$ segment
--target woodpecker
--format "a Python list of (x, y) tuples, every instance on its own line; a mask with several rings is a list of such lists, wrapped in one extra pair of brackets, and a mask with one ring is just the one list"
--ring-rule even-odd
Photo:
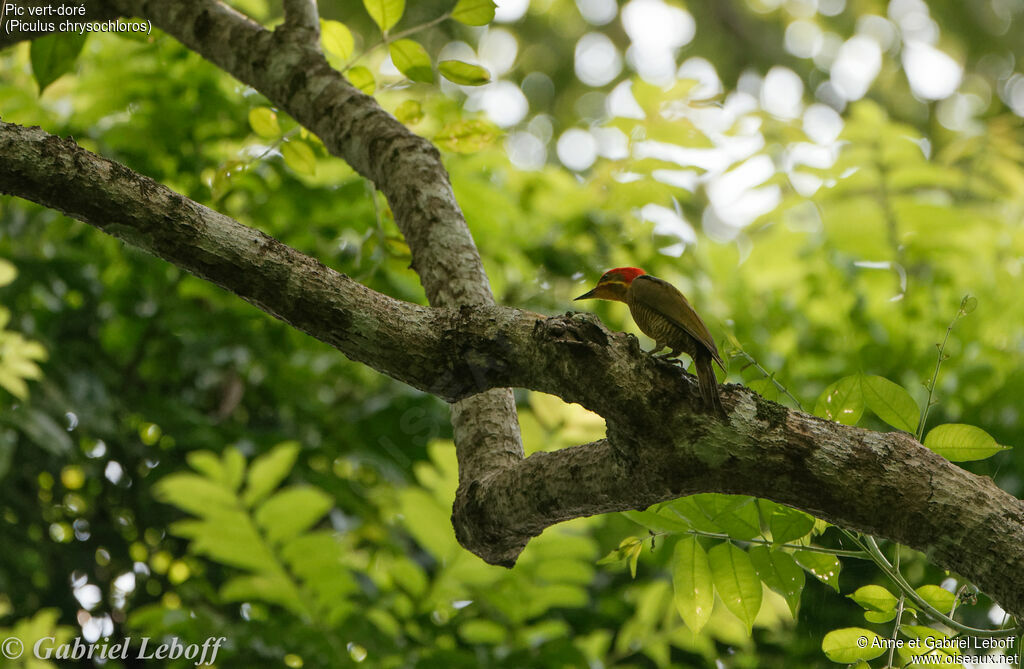
[(647, 274), (644, 270), (631, 266), (608, 270), (593, 289), (574, 300), (601, 299), (623, 302), (628, 305), (632, 316), (642, 332), (655, 341), (653, 354), (668, 346), (670, 353), (654, 357), (673, 358), (684, 352), (694, 360), (701, 396), (707, 409), (724, 416), (712, 363), (712, 359), (724, 370), (724, 364), (708, 328), (681, 292), (668, 282)]

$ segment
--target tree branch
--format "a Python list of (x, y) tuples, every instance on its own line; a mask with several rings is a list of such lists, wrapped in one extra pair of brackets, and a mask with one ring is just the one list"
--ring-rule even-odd
[(301, 28), (313, 31), (315, 37), (319, 38), (319, 17), (316, 0), (283, 0), (283, 6), (285, 18), (285, 24), (293, 28)]
[[(419, 276), (430, 303), (435, 306), (491, 305), (495, 304), (480, 256), (453, 193), (438, 151), (429, 141), (413, 133), (377, 105), (375, 100), (352, 87), (339, 72), (330, 67), (315, 40), (291, 39), (289, 31), (270, 31), (223, 4), (209, 0), (108, 0), (123, 13), (145, 17), (214, 64), (260, 92), (317, 135), (332, 154), (343, 159), (360, 174), (369, 179), (385, 194), (398, 225), (412, 252), (412, 267)], [(500, 467), (510, 466), (524, 457), (512, 390), (496, 388), (453, 405), (452, 420), (462, 487)]]
[(702, 405), (695, 381), (676, 366), (641, 353), (635, 337), (607, 331), (592, 315), (572, 314), (551, 318), (502, 307), (432, 309), (395, 300), (375, 292), (259, 232), (246, 227), (121, 166), (42, 131), (0, 122), (0, 190), (58, 209), (208, 279), (381, 372), (452, 401), (493, 387), (516, 386), (550, 393), (593, 410), (606, 418), (608, 439), (550, 453), (537, 453), (460, 486), (452, 518), (461, 544), (491, 563), (511, 565), (529, 539), (549, 526), (576, 517), (637, 508), (703, 491), (754, 495), (804, 510), (832, 523), (896, 541), (927, 553), (938, 565), (966, 576), (1015, 616), (1024, 616), (1024, 504), (996, 487), (990, 479), (971, 474), (925, 448), (905, 433), (878, 433), (827, 421), (774, 404), (741, 386), (723, 386), (728, 419), (723, 422), (693, 409)]

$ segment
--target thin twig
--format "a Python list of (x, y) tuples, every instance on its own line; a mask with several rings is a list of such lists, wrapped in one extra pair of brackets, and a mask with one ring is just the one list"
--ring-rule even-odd
[(740, 357), (746, 360), (749, 364), (753, 366), (775, 385), (776, 388), (795, 403), (797, 408), (802, 411), (804, 410), (799, 400), (789, 392), (787, 388), (776, 379), (774, 372), (769, 372), (763, 367), (748, 353), (738, 346), (736, 346), (734, 357)]
[(938, 354), (932, 379), (926, 385), (928, 392), (926, 402), (923, 408), (916, 436), (919, 443), (922, 439), (930, 407), (938, 401), (933, 399), (933, 395), (941, 365), (944, 360), (944, 350), (952, 329), (960, 318), (973, 311), (976, 300), (968, 294), (963, 297), (958, 311), (947, 328), (943, 340), (938, 346)]
[(452, 17), (450, 11), (430, 21), (393, 34), (384, 33), (382, 39), (372, 45), (349, 61), (341, 71), (343, 73), (350, 69), (354, 64), (368, 56), (377, 49), (393, 42), (397, 40), (405, 38), (434, 26)]
[[(784, 548), (858, 559), (873, 559), (865, 550), (857, 551), (841, 549), (835, 549), (819, 546), (788, 543), (775, 543), (769, 540), (754, 538), (743, 540), (736, 539), (727, 534), (710, 532), (693, 529), (684, 531), (681, 533), (702, 537), (723, 540), (728, 540), (738, 544), (756, 544), (772, 546), (778, 548)], [(677, 534), (676, 532), (665, 531), (653, 532), (648, 533), (652, 539), (656, 537)]]
[(925, 613), (930, 617), (959, 632), (972, 635), (996, 638), (1004, 638), (1020, 634), (1024, 628), (1017, 627), (1003, 630), (988, 630), (965, 625), (953, 619), (939, 611), (921, 597), (882, 553), (874, 538), (868, 535), (863, 535), (863, 540), (854, 534), (846, 530), (842, 530), (849, 538), (868, 552), (873, 560), (899, 589)]

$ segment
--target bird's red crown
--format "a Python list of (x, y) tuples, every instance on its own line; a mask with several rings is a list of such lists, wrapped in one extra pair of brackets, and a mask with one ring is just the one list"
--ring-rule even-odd
[(621, 267), (612, 269), (604, 273), (600, 279), (598, 284), (611, 283), (622, 283), (626, 285), (631, 284), (633, 280), (639, 276), (646, 274), (645, 270), (634, 267)]

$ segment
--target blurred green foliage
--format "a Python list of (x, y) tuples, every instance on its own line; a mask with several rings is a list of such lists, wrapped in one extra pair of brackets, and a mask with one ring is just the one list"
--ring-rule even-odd
[[(47, 209), (0, 196), (0, 546), (0, 636), (178, 636), (189, 643), (226, 636), (218, 665), (430, 667), (617, 666), (793, 667), (856, 661), (850, 630), (865, 624), (885, 638), (895, 615), (893, 587), (842, 532), (795, 510), (744, 496), (699, 495), (640, 511), (564, 523), (533, 540), (513, 571), (488, 566), (456, 545), (449, 518), (457, 477), (445, 405), (377, 375), (212, 286)], [(1020, 18), (1000, 14), (994, 3), (948, 3), (931, 9), (942, 43), (964, 67), (963, 90), (987, 102), (966, 129), (940, 124), (942, 105), (914, 97), (895, 49), (886, 53), (871, 95), (844, 108), (834, 136), (824, 138), (807, 116), (779, 117), (764, 110), (743, 76), (784, 64), (814, 93), (827, 78), (828, 65), (786, 51), (786, 33), (799, 20), (843, 41), (888, 12), (886, 4), (741, 2), (689, 3), (697, 33), (677, 58), (703, 57), (713, 64), (724, 90), (707, 95), (693, 78), (660, 87), (624, 73), (604, 86), (588, 86), (575, 77), (573, 48), (583, 33), (600, 29), (623, 52), (630, 41), (619, 22), (591, 26), (570, 1), (536, 2), (517, 23), (478, 29), (449, 20), (418, 29), (451, 11), (471, 26), (487, 22), (475, 1), (410, 3), (392, 25), (394, 2), (320, 2), (330, 62), (411, 128), (438, 143), (500, 303), (556, 314), (609, 266), (638, 265), (677, 284), (700, 309), (730, 362), (728, 378), (790, 405), (868, 428), (917, 430), (947, 455), (993, 456), (966, 466), (1020, 496), (1024, 455), (998, 446), (1024, 443), (1024, 307), (1018, 296), (1024, 257), (1024, 130), (1003, 101), (1009, 77), (1000, 64), (1021, 51)], [(0, 110), (5, 121), (42, 126), (270, 234), (390, 296), (425, 303), (405, 245), (382, 197), (272, 103), (158, 32), (151, 37), (93, 35), (62, 70), (54, 54), (44, 71), (25, 44), (0, 52)], [(504, 32), (518, 40), (513, 66), (487, 75), (521, 86), (531, 114), (505, 129), (473, 111), (472, 90), (434, 79), (433, 68), (457, 83), (481, 83), (484, 75), (441, 53), (455, 39), (471, 45)], [(601, 419), (554, 398), (517, 391), (526, 450), (551, 450), (603, 437)], [(574, 173), (555, 163), (555, 138), (571, 127), (605, 135), (621, 146)], [(919, 554), (886, 546), (927, 603), (947, 614), (949, 591), (930, 591), (947, 576)], [(953, 575), (960, 620), (985, 627), (990, 603)], [(550, 159), (530, 171), (514, 168), (507, 156), (525, 131), (540, 139)], [(759, 193), (772, 202), (739, 226), (714, 218), (723, 205)], [(382, 27), (421, 46), (399, 50), (398, 72), (385, 69)], [(606, 94), (625, 81), (639, 114), (610, 116)], [(230, 2), (270, 26), (281, 20), (276, 2)], [(637, 333), (621, 304), (595, 307), (608, 325)], [(771, 166), (757, 181), (726, 181), (752, 165)]]

